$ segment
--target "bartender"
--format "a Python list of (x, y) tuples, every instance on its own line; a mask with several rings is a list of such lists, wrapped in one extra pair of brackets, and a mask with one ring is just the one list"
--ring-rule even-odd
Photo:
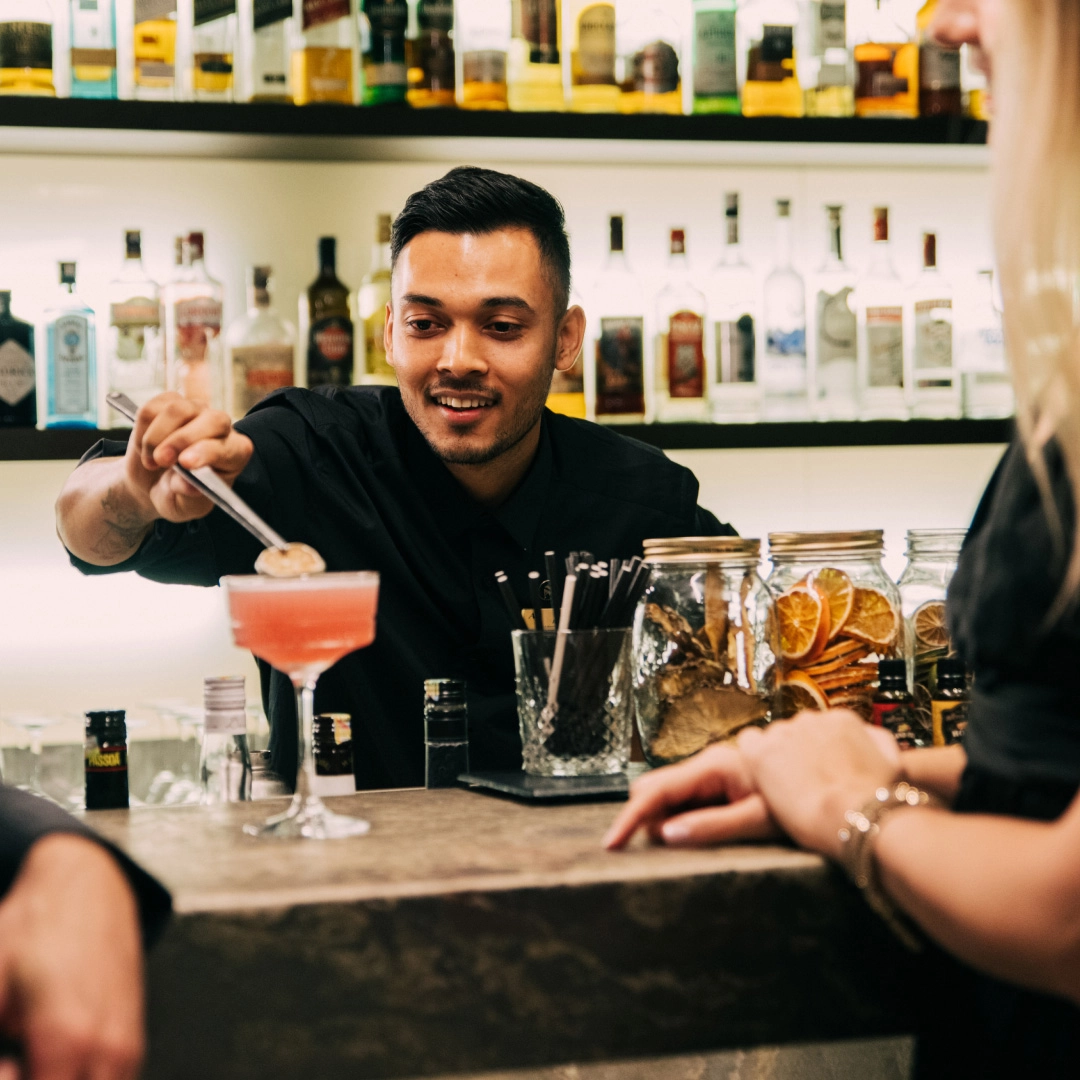
[[(86, 574), (133, 571), (154, 581), (211, 586), (226, 574), (251, 574), (259, 543), (169, 468), (210, 466), (287, 539), (316, 547), (332, 571), (375, 569), (381, 574), (378, 632), (373, 646), (342, 659), (318, 681), (316, 709), (352, 714), (357, 784), (361, 788), (423, 785), (422, 681), (430, 677), (464, 677), (469, 687), (471, 765), (477, 769), (518, 769), (521, 763), (508, 618), (494, 576), (504, 570), (524, 595), (528, 571), (544, 569), (544, 551), (588, 550), (601, 559), (639, 555), (645, 537), (729, 534), (733, 531), (697, 504), (698, 484), (693, 474), (654, 449), (596, 425), (550, 413), (544, 407), (553, 372), (573, 367), (584, 339), (585, 318), (580, 306), (569, 306), (570, 252), (561, 205), (546, 190), (519, 178), (480, 168), (457, 168), (410, 197), (392, 229), (392, 295), (386, 322), (386, 350), (400, 387), (289, 389), (271, 395), (234, 426), (227, 415), (166, 393), (143, 405), (127, 443), (103, 441), (90, 450), (68, 480), (57, 503), (58, 531), (76, 566)], [(287, 777), (296, 771), (295, 699), (287, 678), (259, 661), (275, 771)]]

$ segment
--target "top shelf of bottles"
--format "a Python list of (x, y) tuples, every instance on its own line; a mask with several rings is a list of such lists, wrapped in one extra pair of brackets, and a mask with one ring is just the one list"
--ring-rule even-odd
[(981, 168), (987, 162), (986, 123), (964, 117), (933, 117), (905, 120), (853, 118), (800, 118), (766, 117), (473, 112), (462, 110), (417, 110), (401, 107), (307, 106), (30, 98), (0, 98), (0, 153), (44, 153), (131, 156), (190, 156), (284, 160), (473, 160), (628, 163), (860, 165)]

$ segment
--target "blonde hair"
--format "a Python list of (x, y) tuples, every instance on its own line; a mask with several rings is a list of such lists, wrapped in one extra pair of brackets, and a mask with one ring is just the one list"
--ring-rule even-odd
[[(1059, 446), (1077, 510), (1080, 514), (1080, 0), (1002, 0), (993, 46), (994, 117), (991, 138), (995, 243), (1004, 305), (1004, 329), (1017, 400), (1017, 427), (1049, 515), (1051, 530), (1064, 552), (1065, 526), (1051, 492), (1043, 450), (1052, 438)], [(1058, 618), (1080, 593), (1080, 543), (1074, 542), (1069, 554), (1064, 583), (1049, 618)]]

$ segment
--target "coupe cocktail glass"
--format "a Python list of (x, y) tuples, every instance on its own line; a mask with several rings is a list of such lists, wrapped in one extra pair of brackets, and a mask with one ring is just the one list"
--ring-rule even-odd
[(374, 641), (379, 578), (376, 572), (322, 573), (299, 578), (275, 578), (257, 575), (224, 577), (221, 581), (227, 592), (234, 642), (289, 676), (296, 691), (298, 727), (298, 756), (295, 794), (288, 810), (259, 826), (247, 825), (245, 831), (252, 835), (291, 838), (332, 839), (362, 835), (369, 830), (368, 821), (331, 812), (313, 791), (314, 759), (312, 748), (315, 686), (321, 674), (344, 656)]

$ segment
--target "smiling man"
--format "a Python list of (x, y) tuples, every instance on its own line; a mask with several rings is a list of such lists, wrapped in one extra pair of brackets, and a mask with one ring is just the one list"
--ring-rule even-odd
[[(479, 168), (458, 168), (411, 196), (394, 224), (392, 298), (388, 311), (385, 346), (401, 388), (290, 389), (273, 394), (234, 427), (225, 415), (164, 394), (142, 408), (128, 443), (100, 443), (70, 477), (57, 503), (59, 533), (77, 566), (88, 574), (132, 570), (157, 581), (212, 585), (224, 574), (252, 572), (259, 544), (168, 469), (177, 460), (189, 467), (212, 465), (283, 536), (315, 546), (332, 570), (376, 569), (382, 575), (375, 645), (345, 658), (319, 680), (316, 708), (352, 714), (358, 787), (406, 786), (423, 784), (422, 680), (456, 676), (468, 680), (472, 768), (520, 768), (509, 621), (493, 576), (503, 569), (522, 590), (529, 570), (542, 570), (544, 551), (588, 550), (603, 558), (638, 555), (646, 537), (730, 533), (712, 514), (698, 507), (696, 478), (653, 449), (589, 423), (554, 415), (543, 407), (553, 373), (574, 366), (584, 336), (585, 316), (578, 306), (569, 307), (570, 257), (562, 210), (550, 193), (519, 178)], [(284, 676), (260, 662), (275, 768), (287, 777), (295, 770), (296, 732), (292, 690)]]

